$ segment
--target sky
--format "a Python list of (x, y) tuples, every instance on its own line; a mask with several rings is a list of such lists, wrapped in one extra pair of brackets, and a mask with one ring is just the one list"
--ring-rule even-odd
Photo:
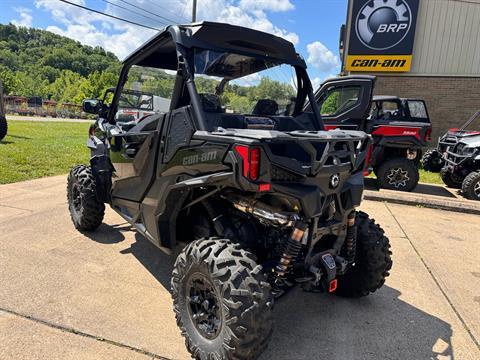
[[(346, 14), (347, 0), (198, 0), (197, 21), (206, 20), (224, 22), (252, 28), (278, 35), (294, 43), (297, 50), (307, 62), (309, 74), (315, 87), (319, 85), (324, 79), (338, 74), (340, 70), (338, 47), (340, 26), (345, 22)], [(66, 36), (92, 46), (100, 46), (114, 53), (121, 59), (133, 51), (156, 32), (155, 31), (119, 21), (83, 10), (57, 0), (2, 0), (2, 10), (0, 14), (0, 23), (44, 29)], [(69, 0), (69, 1), (136, 22), (151, 27), (160, 29), (171, 23), (189, 23), (191, 18), (193, 0)]]

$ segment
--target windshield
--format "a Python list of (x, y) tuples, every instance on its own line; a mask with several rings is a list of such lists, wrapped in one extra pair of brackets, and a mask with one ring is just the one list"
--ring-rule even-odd
[(207, 103), (207, 107), (220, 109), (227, 113), (251, 114), (268, 116), (279, 115), (290, 115), (293, 109), (297, 94), (295, 68), (277, 61), (233, 53), (225, 53), (208, 50), (196, 50), (195, 52), (195, 59), (194, 64), (196, 77), (195, 82), (203, 103)]

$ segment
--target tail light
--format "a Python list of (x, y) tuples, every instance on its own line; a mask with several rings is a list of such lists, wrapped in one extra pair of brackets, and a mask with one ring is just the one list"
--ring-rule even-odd
[(94, 136), (95, 134), (95, 129), (94, 125), (92, 125), (89, 127), (89, 131), (88, 132), (90, 137)]
[(242, 159), (243, 163), (243, 176), (253, 181), (257, 180), (259, 178), (260, 164), (261, 157), (260, 148), (256, 147), (250, 147), (243, 145), (235, 145), (235, 151), (239, 154)]
[(431, 136), (432, 129), (431, 127), (427, 129), (425, 135), (424, 140), (426, 141), (430, 141), (431, 139), (430, 134)]
[(368, 149), (365, 161), (365, 166), (363, 171), (363, 175), (366, 176), (368, 176), (370, 171), (369, 170), (369, 166), (371, 158), (373, 151), (373, 144), (370, 144)]

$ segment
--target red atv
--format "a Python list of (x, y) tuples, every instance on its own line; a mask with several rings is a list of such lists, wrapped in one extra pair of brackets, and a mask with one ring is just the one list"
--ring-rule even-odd
[(432, 128), (424, 100), (415, 99), (407, 99), (390, 96), (373, 96), (375, 77), (366, 75), (358, 75), (332, 79), (324, 82), (315, 95), (326, 129), (332, 129), (336, 128), (361, 130), (372, 135), (374, 141), (369, 154), (368, 167), (365, 172), (366, 176), (373, 170), (377, 177), (379, 187), (403, 191), (410, 191), (414, 189), (419, 179), (418, 169), (423, 149), (430, 138)]

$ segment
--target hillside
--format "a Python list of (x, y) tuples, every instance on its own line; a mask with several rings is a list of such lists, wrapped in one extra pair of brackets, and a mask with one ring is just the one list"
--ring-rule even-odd
[(96, 97), (101, 95), (105, 88), (115, 85), (120, 65), (118, 58), (112, 52), (107, 52), (101, 47), (90, 47), (68, 38), (44, 30), (20, 27), (11, 24), (7, 25), (0, 24), (0, 77), (4, 83), (5, 93), (28, 96), (41, 96), (45, 98), (51, 98), (60, 102), (69, 101), (79, 102), (86, 97)]

